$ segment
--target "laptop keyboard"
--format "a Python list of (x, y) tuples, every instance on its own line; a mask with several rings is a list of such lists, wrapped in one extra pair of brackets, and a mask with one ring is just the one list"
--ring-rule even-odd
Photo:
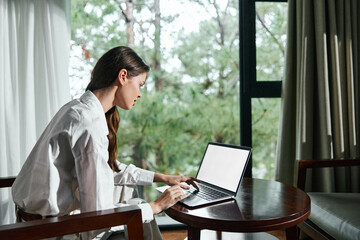
[(200, 191), (195, 190), (197, 189), (191, 189), (190, 192), (201, 198), (208, 200), (218, 199), (224, 197), (229, 196), (224, 193), (217, 191), (211, 188), (204, 185), (197, 184), (200, 190)]

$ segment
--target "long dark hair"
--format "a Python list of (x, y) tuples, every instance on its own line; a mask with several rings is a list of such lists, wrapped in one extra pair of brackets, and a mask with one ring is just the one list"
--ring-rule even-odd
[[(121, 69), (127, 69), (127, 77), (134, 77), (140, 75), (140, 74), (149, 72), (150, 68), (144, 62), (130, 47), (120, 46), (109, 50), (99, 59), (94, 68), (91, 75), (91, 80), (86, 89), (92, 91), (111, 86), (117, 78)], [(117, 136), (116, 134), (119, 126), (120, 118), (119, 113), (116, 106), (115, 106), (105, 113), (109, 132), (108, 138), (109, 142), (108, 150), (109, 154), (108, 164), (112, 170), (118, 172), (120, 171), (116, 162), (117, 140)]]

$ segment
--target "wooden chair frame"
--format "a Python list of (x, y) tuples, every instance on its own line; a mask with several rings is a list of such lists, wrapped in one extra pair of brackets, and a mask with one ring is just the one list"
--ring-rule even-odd
[[(108, 228), (119, 225), (127, 225), (128, 235), (129, 239), (143, 239), (143, 229), (141, 209), (137, 206), (128, 206), (124, 207), (90, 212), (67, 216), (49, 218), (19, 223), (4, 225), (0, 226), (0, 238), (5, 240), (8, 239), (14, 240), (18, 239), (25, 240), (39, 239), (67, 235), (65, 234), (70, 234), (100, 229)], [(11, 187), (16, 177), (10, 177), (8, 178), (0, 178), (0, 188)]]
[[(360, 159), (325, 159), (319, 160), (314, 159), (310, 160), (298, 160), (298, 178), (297, 187), (304, 191), (305, 187), (307, 169), (312, 168), (338, 167), (355, 166), (360, 166)], [(310, 237), (314, 239), (324, 240), (335, 239), (335, 238), (331, 236), (320, 228), (314, 223), (308, 219), (298, 225), (299, 228)]]

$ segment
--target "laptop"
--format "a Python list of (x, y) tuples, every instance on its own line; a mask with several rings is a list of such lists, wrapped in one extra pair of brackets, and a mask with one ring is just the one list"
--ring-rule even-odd
[[(238, 190), (251, 154), (251, 148), (242, 146), (231, 145), (219, 143), (209, 142), (206, 148), (204, 155), (196, 176), (201, 182), (197, 184), (200, 190), (198, 191), (192, 186), (190, 186), (190, 190), (184, 190), (185, 192), (189, 192), (189, 196), (179, 202), (189, 207), (193, 208), (234, 199)], [(169, 186), (165, 186), (156, 189), (162, 192), (166, 190)]]

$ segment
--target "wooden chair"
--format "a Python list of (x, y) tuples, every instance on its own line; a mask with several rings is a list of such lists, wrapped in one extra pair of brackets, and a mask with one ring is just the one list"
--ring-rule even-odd
[[(312, 203), (322, 197), (323, 204), (326, 201), (326, 208), (336, 217), (340, 219), (345, 216), (342, 215), (347, 207), (348, 212), (355, 212), (356, 217), (353, 220), (351, 217), (345, 219), (344, 224), (350, 223), (353, 221), (359, 222), (360, 220), (359, 215), (356, 213), (360, 206), (360, 202), (355, 201), (355, 208), (354, 205), (354, 201), (349, 202), (349, 204), (342, 204), (340, 208), (336, 207), (335, 206), (337, 202), (345, 202), (348, 200), (346, 193), (308, 193), (311, 199)], [(360, 159), (326, 159), (322, 160), (298, 160), (298, 178), (297, 187), (303, 190), (305, 189), (306, 175), (307, 169), (312, 168), (338, 167), (353, 166), (360, 166)], [(331, 225), (331, 220), (326, 218), (326, 221), (319, 221), (319, 218), (313, 218), (311, 214), (308, 219), (297, 226), (310, 237), (314, 239), (353, 239), (354, 236), (347, 238), (343, 236), (334, 236), (334, 229)], [(317, 208), (315, 210), (312, 205), (311, 213), (315, 215), (317, 210), (322, 208), (321, 201), (317, 201), (316, 204)], [(350, 197), (355, 197), (356, 199), (360, 199), (360, 193), (356, 193)], [(337, 230), (335, 234), (341, 234)], [(359, 229), (358, 236), (360, 235), (360, 231)], [(318, 221), (317, 224), (313, 221)], [(339, 217), (336, 215), (339, 214)]]
[[(4, 225), (0, 226), (0, 239), (4, 240), (8, 239), (14, 240), (18, 239), (24, 240), (39, 239), (66, 235), (75, 233), (91, 231), (92, 230), (108, 228), (119, 225), (127, 225), (128, 235), (129, 239), (143, 239), (143, 233), (142, 216), (140, 208), (137, 206), (124, 207), (90, 212), (67, 216), (49, 218), (19, 223)], [(11, 187), (16, 177), (10, 177), (8, 178), (0, 178), (0, 188)]]

